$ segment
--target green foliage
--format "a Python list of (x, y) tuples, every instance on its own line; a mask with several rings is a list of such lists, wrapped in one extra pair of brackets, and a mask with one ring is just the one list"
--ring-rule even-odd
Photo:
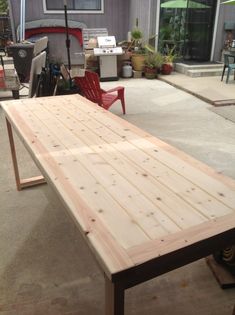
[(0, 13), (6, 13), (8, 8), (8, 4), (7, 0), (0, 0)]
[(159, 40), (169, 40), (171, 37), (172, 31), (172, 27), (168, 24), (166, 25), (161, 27), (160, 29)]
[(177, 53), (175, 53), (176, 46), (174, 46), (170, 49), (168, 45), (166, 47), (166, 55), (163, 56), (164, 60), (164, 63), (173, 63), (174, 60), (178, 57)]
[(131, 35), (133, 40), (138, 40), (142, 39), (143, 36), (141, 30), (140, 30), (137, 28), (136, 28), (131, 31)]
[(146, 44), (144, 47), (147, 53), (155, 53), (156, 51), (155, 52), (155, 47), (149, 44)]
[(131, 31), (131, 36), (132, 38), (130, 47), (132, 47), (137, 51), (141, 50), (142, 42), (141, 42), (143, 35), (140, 29), (139, 30), (137, 26), (136, 28)]
[(159, 52), (151, 52), (149, 51), (145, 58), (145, 65), (149, 68), (160, 68), (162, 66), (163, 62), (163, 57), (161, 53)]
[[(131, 32), (131, 41), (129, 42), (125, 40), (118, 43), (118, 45), (123, 47), (124, 50), (132, 52), (135, 54), (144, 54), (144, 55), (149, 52), (155, 53), (155, 48), (149, 44), (149, 41), (151, 41), (155, 39), (157, 35), (153, 35), (149, 37), (150, 38), (144, 40), (142, 31), (136, 26)], [(147, 42), (148, 44), (145, 43)]]

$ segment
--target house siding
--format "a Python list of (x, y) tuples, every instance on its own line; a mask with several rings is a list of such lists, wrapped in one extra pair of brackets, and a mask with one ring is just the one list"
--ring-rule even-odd
[[(149, 38), (149, 36), (155, 34), (157, 19), (156, 14), (157, 6), (160, 0), (104, 0), (104, 14), (69, 14), (69, 20), (75, 20), (86, 24), (88, 28), (107, 28), (109, 35), (115, 35), (118, 42), (127, 38), (127, 32), (135, 27), (136, 19), (138, 19), (139, 28), (143, 31), (145, 39)], [(212, 60), (217, 61), (221, 60), (221, 55), (226, 35), (224, 28), (224, 21), (235, 21), (235, 6), (227, 6), (221, 5), (220, 8), (217, 29), (214, 55)], [(43, 11), (43, 0), (26, 0), (26, 22), (39, 19), (64, 19), (63, 14), (45, 14)], [(12, 2), (14, 20), (16, 27), (19, 25), (20, 0), (7, 0)], [(82, 50), (82, 49), (73, 37), (71, 37), (71, 55), (72, 63), (77, 63), (76, 58), (76, 53)], [(60, 36), (53, 36), (54, 46), (60, 48), (60, 56), (62, 60), (66, 60), (66, 50), (61, 44), (62, 35)]]
[[(81, 22), (86, 24), (88, 28), (107, 28), (110, 35), (115, 35), (118, 41), (126, 39), (127, 34), (129, 26), (129, 0), (104, 0), (104, 14), (83, 14), (79, 13), (75, 14), (68, 14), (69, 20), (73, 20)], [(43, 0), (26, 0), (26, 22), (41, 19), (64, 19), (64, 14), (45, 14), (43, 11)], [(15, 22), (16, 28), (20, 22), (20, 18), (19, 14), (20, 10), (20, 0), (11, 0), (12, 5), (13, 9), (13, 14)]]
[[(100, 14), (68, 14), (68, 19), (84, 23), (89, 28), (107, 28), (109, 35), (115, 35), (117, 42), (127, 38), (127, 33), (129, 29), (129, 13), (130, 11), (129, 0), (104, 0), (104, 13)], [(26, 0), (26, 14), (25, 18), (26, 22), (43, 19), (64, 19), (64, 15), (62, 14), (44, 13), (43, 8), (43, 0)], [(55, 36), (49, 35), (49, 43), (53, 40), (53, 45), (48, 48), (52, 59), (61, 62), (66, 62), (67, 58), (66, 53), (66, 49), (61, 45), (61, 41), (63, 41), (63, 35), (54, 34)], [(71, 60), (72, 64), (79, 64), (81, 59), (77, 53), (83, 51), (80, 45), (72, 35), (71, 38)], [(11, 0), (13, 11), (13, 16), (16, 28), (17, 28), (20, 22), (20, 0)]]
[(129, 25), (129, 29), (132, 30), (136, 25), (136, 19), (138, 19), (138, 26), (141, 30), (143, 33), (144, 38), (146, 39), (149, 37), (150, 31), (150, 20), (151, 4), (152, 0), (130, 0), (130, 10)]
[(224, 23), (227, 22), (234, 22), (233, 37), (235, 40), (235, 6), (229, 5), (221, 5), (220, 8), (218, 21), (216, 37), (215, 49), (214, 54), (214, 58), (212, 58), (216, 61), (220, 61), (222, 58), (222, 53), (225, 40), (226, 36), (226, 33), (224, 27)]

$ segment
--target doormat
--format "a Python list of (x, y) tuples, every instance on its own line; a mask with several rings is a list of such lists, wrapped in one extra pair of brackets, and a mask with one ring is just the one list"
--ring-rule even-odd
[(230, 105), (232, 106), (220, 107), (213, 107), (208, 109), (215, 113), (225, 118), (226, 119), (231, 121), (235, 123), (235, 105)]

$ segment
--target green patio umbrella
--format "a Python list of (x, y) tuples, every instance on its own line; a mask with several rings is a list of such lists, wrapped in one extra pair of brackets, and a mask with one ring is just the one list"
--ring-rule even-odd
[[(161, 8), (166, 8), (183, 9), (191, 8), (196, 9), (208, 8), (210, 7), (204, 4), (195, 2), (196, 1), (178, 0), (171, 0), (166, 2), (165, 2), (161, 4)], [(235, 0), (234, 1), (235, 3)]]
[(223, 2), (220, 4), (231, 5), (235, 5), (235, 0), (228, 0)]

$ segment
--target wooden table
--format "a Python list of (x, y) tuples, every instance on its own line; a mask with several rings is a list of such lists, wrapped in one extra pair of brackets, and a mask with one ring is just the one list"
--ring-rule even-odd
[(42, 177), (22, 181), (19, 176), (12, 132), (12, 126), (19, 136), (46, 179), (74, 219), (81, 233), (88, 244), (105, 276), (106, 290), (106, 315), (124, 315), (124, 293), (126, 289), (203, 257), (235, 242), (235, 181), (220, 175), (208, 167), (120, 118), (77, 95), (42, 98), (26, 99), (3, 102), (2, 106), (7, 118), (7, 123), (17, 184), (18, 189), (44, 182)]

